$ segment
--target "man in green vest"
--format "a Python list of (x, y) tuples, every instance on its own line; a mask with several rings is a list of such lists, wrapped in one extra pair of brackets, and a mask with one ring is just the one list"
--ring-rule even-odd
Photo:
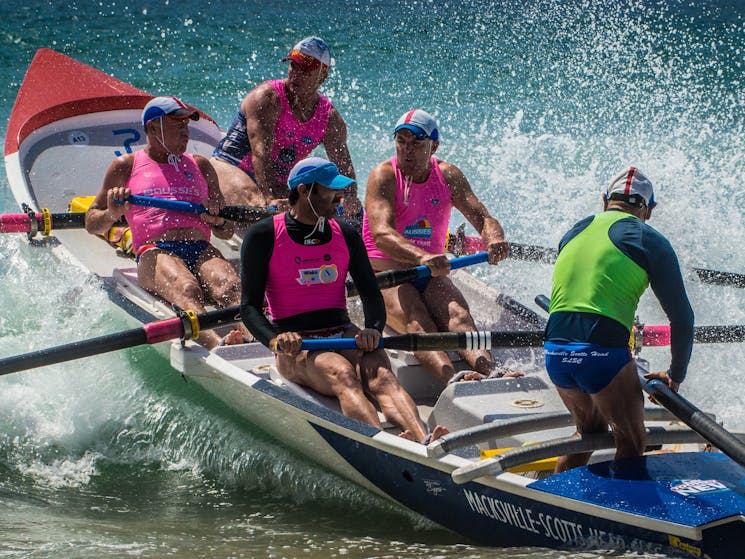
[[(629, 344), (638, 302), (647, 287), (651, 286), (670, 322), (672, 359), (669, 370), (646, 375), (666, 382), (675, 392), (685, 377), (692, 349), (694, 317), (686, 292), (677, 257), (668, 240), (645, 222), (650, 218), (655, 204), (652, 183), (639, 169), (631, 167), (616, 177), (609, 185), (603, 197), (604, 212), (579, 221), (561, 240), (554, 270), (549, 319), (546, 329), (545, 355), (547, 370), (563, 401), (574, 418), (578, 434), (605, 433), (610, 425), (616, 444), (616, 459), (639, 456), (645, 451), (646, 439), (643, 417), (643, 395)], [(591, 452), (560, 457), (555, 468), (557, 472), (587, 464)]]

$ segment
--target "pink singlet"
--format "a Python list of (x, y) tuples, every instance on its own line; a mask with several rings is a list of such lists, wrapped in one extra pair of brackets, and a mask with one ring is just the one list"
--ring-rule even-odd
[[(425, 183), (411, 183), (407, 186), (405, 178), (397, 166), (396, 157), (391, 160), (396, 178), (395, 221), (396, 230), (414, 245), (433, 254), (441, 254), (445, 252), (449, 221), (452, 208), (452, 197), (451, 192), (443, 177), (436, 158), (431, 157), (431, 171)], [(366, 212), (363, 221), (363, 239), (370, 259), (391, 259), (375, 245), (369, 226)]]
[[(131, 194), (196, 203), (200, 204), (209, 197), (208, 185), (197, 163), (190, 154), (182, 154), (177, 171), (170, 163), (158, 163), (151, 159), (143, 149), (135, 152), (131, 174), (125, 186), (131, 190)], [(200, 230), (204, 235), (205, 240), (209, 241), (211, 233), (210, 226), (196, 214), (150, 207), (132, 205), (126, 215), (132, 234), (132, 242), (135, 251), (146, 242), (157, 237), (170, 230), (182, 228), (192, 228)]]
[[(322, 141), (326, 133), (332, 104), (328, 99), (320, 94), (315, 112), (309, 120), (304, 122), (299, 121), (293, 114), (286, 93), (283, 80), (275, 80), (270, 82), (279, 96), (281, 103), (280, 115), (275, 126), (274, 135), (274, 144), (271, 156), (277, 183), (286, 186), (289, 173), (295, 163), (307, 157)], [(239, 162), (239, 167), (250, 175), (255, 176), (251, 151)]]
[(276, 320), (311, 311), (333, 308), (346, 309), (346, 292), (345, 283), (349, 261), (349, 251), (339, 224), (334, 220), (329, 220), (326, 224), (332, 228), (331, 242), (321, 245), (302, 245), (292, 240), (287, 232), (285, 222), (285, 213), (274, 215), (274, 246), (270, 260), (265, 292), (271, 318)]

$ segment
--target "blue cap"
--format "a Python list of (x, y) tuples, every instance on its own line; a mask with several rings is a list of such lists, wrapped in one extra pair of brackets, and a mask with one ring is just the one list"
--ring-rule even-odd
[(311, 157), (300, 161), (291, 169), (288, 179), (288, 184), (289, 188), (293, 189), (297, 188), (300, 184), (304, 184), (308, 185), (316, 183), (335, 190), (341, 190), (355, 183), (356, 181), (348, 177), (341, 175), (336, 165), (320, 157)]
[(154, 97), (144, 108), (142, 114), (142, 122), (144, 127), (149, 121), (157, 120), (167, 115), (176, 118), (184, 119), (189, 118), (194, 121), (199, 120), (199, 113), (195, 108), (185, 104), (179, 99), (175, 97), (163, 97)]

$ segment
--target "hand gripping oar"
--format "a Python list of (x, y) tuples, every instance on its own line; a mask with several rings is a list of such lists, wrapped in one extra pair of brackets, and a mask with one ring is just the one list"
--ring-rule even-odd
[(637, 363), (637, 367), (642, 388), (657, 402), (733, 460), (745, 468), (745, 443), (723, 427), (705, 413), (683, 397), (669, 388), (665, 383), (657, 379), (647, 380), (643, 375), (649, 372)]
[(85, 213), (81, 212), (67, 213), (51, 213), (47, 208), (42, 208), (40, 212), (35, 212), (27, 205), (23, 203), (22, 207), (25, 213), (19, 214), (4, 214), (0, 215), (0, 233), (27, 233), (30, 239), (38, 233), (49, 236), (52, 230), (67, 229), (84, 227)]
[(146, 324), (141, 327), (57, 346), (20, 355), (0, 359), (0, 376), (28, 369), (44, 366), (146, 344), (153, 344), (177, 338), (194, 339), (198, 337), (200, 329), (209, 329), (224, 324), (229, 324), (240, 320), (238, 307), (231, 307), (197, 315), (190, 311), (181, 311), (178, 316)]
[[(262, 219), (277, 214), (277, 208), (273, 206), (262, 207), (246, 206), (225, 206), (220, 211), (218, 215), (229, 220), (244, 223), (253, 223)], [(162, 199), (136, 195), (132, 195), (127, 198), (126, 202), (137, 205), (153, 207), (164, 209), (200, 214), (208, 211), (203, 205), (184, 201)], [(124, 203), (119, 200), (118, 203)]]

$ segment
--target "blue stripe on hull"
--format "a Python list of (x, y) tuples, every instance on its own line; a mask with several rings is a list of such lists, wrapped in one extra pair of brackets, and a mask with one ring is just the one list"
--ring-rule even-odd
[[(363, 475), (384, 492), (405, 506), (466, 537), (481, 545), (498, 546), (536, 546), (554, 548), (600, 549), (619, 549), (649, 553), (663, 552), (674, 555), (703, 557), (702, 543), (675, 537), (648, 529), (640, 525), (629, 525), (547, 504), (536, 500), (518, 497), (509, 493), (475, 483), (470, 483), (460, 486), (453, 483), (449, 474), (362, 444), (355, 443), (341, 435), (316, 426), (319, 432), (335, 450)], [(712, 538), (707, 538), (707, 551), (712, 559), (728, 559), (737, 555), (745, 546), (743, 524), (739, 522), (719, 527)]]

